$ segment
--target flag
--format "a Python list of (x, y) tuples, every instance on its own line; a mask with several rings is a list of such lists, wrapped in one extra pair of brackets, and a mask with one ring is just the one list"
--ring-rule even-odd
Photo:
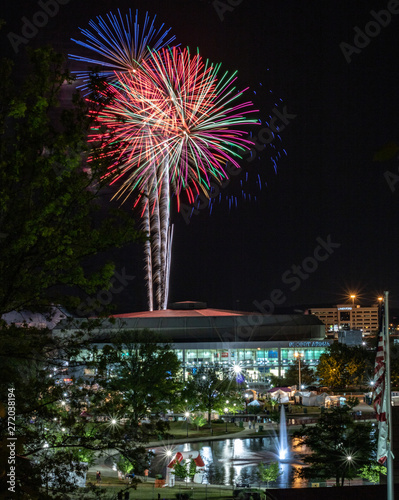
[(384, 328), (382, 328), (379, 338), (375, 362), (374, 379), (374, 388), (373, 405), (376, 413), (378, 424), (378, 435), (377, 460), (380, 464), (384, 464), (387, 457), (387, 442), (388, 432), (387, 413), (385, 391), (386, 382), (385, 355), (385, 347)]

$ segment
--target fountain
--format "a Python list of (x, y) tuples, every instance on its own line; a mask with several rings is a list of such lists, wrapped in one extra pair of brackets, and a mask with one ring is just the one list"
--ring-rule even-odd
[(281, 405), (280, 415), (279, 432), (278, 456), (279, 460), (282, 462), (289, 460), (289, 448), (287, 434), (287, 430), (285, 414), (285, 409), (284, 405)]

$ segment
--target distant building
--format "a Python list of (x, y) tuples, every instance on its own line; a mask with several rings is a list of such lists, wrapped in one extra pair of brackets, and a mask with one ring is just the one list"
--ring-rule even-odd
[(334, 332), (334, 337), (338, 338), (338, 332), (348, 330), (360, 330), (363, 336), (367, 336), (379, 330), (379, 305), (374, 306), (364, 307), (354, 304), (342, 304), (334, 307), (316, 307), (308, 309), (308, 313), (316, 316), (325, 324), (326, 334), (330, 335)]
[(359, 330), (342, 330), (338, 332), (338, 342), (349, 346), (361, 346), (363, 342), (362, 337), (362, 332)]

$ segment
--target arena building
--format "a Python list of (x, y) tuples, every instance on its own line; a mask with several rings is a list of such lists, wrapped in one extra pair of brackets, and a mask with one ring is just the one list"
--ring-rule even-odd
[[(244, 374), (246, 381), (253, 384), (266, 383), (269, 375), (284, 376), (285, 371), (291, 364), (296, 363), (299, 354), (302, 363), (315, 368), (321, 355), (333, 341), (325, 339), (325, 326), (316, 316), (295, 314), (289, 315), (266, 315), (234, 311), (211, 309), (201, 302), (183, 302), (174, 304), (168, 310), (113, 315), (114, 321), (104, 320), (100, 328), (93, 333), (93, 343), (99, 347), (112, 342), (112, 336), (119, 330), (142, 330), (147, 329), (163, 336), (167, 342), (171, 342), (174, 350), (182, 364), (184, 377), (203, 366), (214, 366), (224, 370), (238, 365)], [(62, 321), (52, 332), (56, 333), (67, 327)]]

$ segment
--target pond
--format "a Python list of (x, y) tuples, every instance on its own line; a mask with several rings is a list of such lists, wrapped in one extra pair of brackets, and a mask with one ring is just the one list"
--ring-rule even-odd
[[(257, 467), (260, 462), (269, 463), (273, 461), (278, 461), (277, 451), (278, 447), (278, 439), (275, 435), (268, 437), (259, 437), (242, 439), (238, 438), (215, 441), (207, 441), (175, 445), (171, 447), (159, 447), (154, 449), (155, 455), (151, 469), (151, 475), (158, 474), (165, 474), (167, 464), (172, 458), (165, 455), (168, 449), (173, 450), (173, 455), (178, 451), (182, 452), (195, 450), (199, 451), (206, 466), (206, 475), (203, 482), (211, 484), (220, 484), (231, 485), (243, 482), (258, 485), (259, 481), (257, 477)], [(295, 477), (295, 470), (302, 466), (301, 455), (310, 452), (304, 447), (294, 447), (298, 441), (288, 435), (288, 445), (290, 458), (285, 463), (279, 462), (282, 473), (279, 479), (269, 485), (276, 487), (303, 487), (308, 483)]]

